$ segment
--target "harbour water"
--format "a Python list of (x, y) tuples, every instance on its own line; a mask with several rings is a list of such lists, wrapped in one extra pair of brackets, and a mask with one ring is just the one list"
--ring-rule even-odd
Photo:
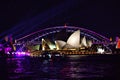
[(120, 76), (120, 64), (119, 59), (120, 61), (120, 56), (118, 55), (105, 55), (99, 56), (101, 55), (95, 56), (81, 55), (81, 56), (74, 57), (76, 56), (70, 56), (66, 58), (47, 59), (42, 59), (39, 57), (35, 58), (37, 57), (32, 58), (30, 57), (23, 57), (5, 58), (0, 57), (0, 80), (79, 80), (83, 79), (92, 80), (98, 79), (97, 80), (107, 79), (112, 80), (114, 79), (115, 80), (119, 78)]

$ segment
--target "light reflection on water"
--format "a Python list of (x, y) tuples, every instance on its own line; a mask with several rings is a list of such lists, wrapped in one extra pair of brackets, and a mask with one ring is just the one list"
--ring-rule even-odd
[[(12, 80), (24, 79), (31, 80), (49, 80), (47, 79), (56, 80), (73, 79), (90, 78), (100, 78), (107, 77), (116, 76), (116, 69), (114, 68), (118, 68), (119, 67), (115, 65), (117, 64), (113, 62), (95, 61), (85, 61), (73, 59), (71, 61), (70, 59), (64, 60), (57, 60), (59, 61), (51, 60), (41, 60), (41, 58), (8, 58), (6, 59), (7, 63), (7, 65), (6, 63), (8, 74), (8, 78)], [(114, 72), (113, 69), (115, 69)]]

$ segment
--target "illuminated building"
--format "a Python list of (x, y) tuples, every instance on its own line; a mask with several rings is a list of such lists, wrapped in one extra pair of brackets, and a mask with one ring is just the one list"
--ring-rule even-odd
[[(93, 46), (92, 45), (92, 41), (90, 40), (87, 41), (85, 35), (82, 39), (80, 36), (80, 30), (78, 30), (76, 31), (70, 35), (70, 36), (67, 40), (67, 42), (61, 40), (57, 40), (56, 39), (55, 44), (53, 44), (48, 40), (42, 39), (42, 50), (48, 50), (46, 49), (52, 50), (56, 49), (57, 50), (79, 50), (81, 48), (85, 48)], [(81, 39), (81, 44), (80, 42)]]
[[(109, 51), (110, 53), (111, 49), (106, 45), (111, 41), (109, 39), (95, 32), (91, 31), (90, 30), (78, 27), (66, 26), (68, 27), (62, 26), (58, 26), (56, 27), (48, 28), (34, 32), (21, 38), (17, 39), (16, 38), (17, 43), (16, 45), (20, 42), (21, 45), (25, 44), (21, 42), (26, 41), (26, 46), (28, 49), (29, 50), (33, 52), (36, 51), (60, 51), (62, 53), (67, 53), (65, 54), (69, 53), (70, 54), (75, 53), (80, 54), (84, 54), (86, 50), (87, 54), (89, 51), (91, 54), (98, 51), (104, 51), (100, 49), (99, 50), (98, 49), (99, 46), (105, 46), (101, 49), (105, 48), (104, 49), (105, 52)], [(38, 44), (39, 46), (36, 49), (36, 47)]]

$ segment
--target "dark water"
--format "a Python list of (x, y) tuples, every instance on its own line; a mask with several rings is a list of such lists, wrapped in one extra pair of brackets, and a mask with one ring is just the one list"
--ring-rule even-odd
[(25, 57), (7, 58), (0, 58), (0, 80), (69, 80), (79, 80), (84, 79), (93, 80), (97, 79), (98, 80), (106, 79), (107, 80), (113, 79), (115, 80), (119, 78), (120, 76), (120, 62), (119, 60), (120, 56), (104, 56), (106, 57), (102, 56), (98, 57), (83, 56), (85, 57), (80, 57), (74, 58), (76, 57), (61, 59), (62, 58), (52, 59), (47, 59), (35, 58)]

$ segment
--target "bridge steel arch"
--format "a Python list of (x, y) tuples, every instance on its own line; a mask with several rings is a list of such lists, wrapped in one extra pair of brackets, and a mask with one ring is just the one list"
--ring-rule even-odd
[(20, 41), (30, 41), (30, 42), (43, 38), (48, 35), (50, 34), (54, 34), (59, 32), (63, 29), (65, 29), (69, 32), (73, 32), (77, 30), (80, 30), (81, 35), (84, 35), (96, 41), (97, 42), (109, 42), (111, 41), (107, 38), (95, 32), (84, 28), (71, 26), (66, 26), (68, 27), (62, 26), (56, 26), (58, 27), (53, 27), (47, 28), (40, 30), (37, 31), (29, 34), (25, 36), (15, 40)]
[[(43, 38), (48, 35), (57, 33), (64, 29), (66, 29), (67, 32), (73, 32), (77, 30), (80, 30), (80, 35), (81, 35), (91, 38), (94, 42), (94, 44), (103, 44), (108, 50), (108, 51), (112, 52), (112, 50), (106, 45), (111, 41), (106, 37), (101, 35), (95, 32), (84, 28), (72, 26), (66, 26), (68, 27), (62, 26), (55, 26), (57, 27), (44, 28), (46, 29), (39, 30), (35, 32), (29, 34), (25, 36), (15, 40), (18, 42), (20, 42), (24, 44), (25, 41), (25, 43), (29, 42), (27, 43), (37, 44), (41, 44), (42, 40), (42, 38)], [(37, 43), (34, 42), (38, 41), (37, 42)]]

